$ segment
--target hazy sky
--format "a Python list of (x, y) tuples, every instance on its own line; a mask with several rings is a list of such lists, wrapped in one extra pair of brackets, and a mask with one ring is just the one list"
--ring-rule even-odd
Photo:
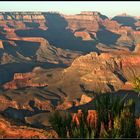
[(140, 2), (138, 1), (121, 1), (123, 2), (115, 1), (97, 1), (87, 1), (82, 2), (78, 1), (77, 2), (69, 1), (39, 1), (34, 2), (32, 1), (12, 1), (14, 2), (8, 1), (3, 1), (1, 2), (0, 3), (0, 11), (55, 11), (66, 14), (76, 14), (81, 12), (79, 11), (98, 11), (110, 17), (114, 16), (118, 14), (124, 13), (128, 13), (129, 15), (140, 16)]

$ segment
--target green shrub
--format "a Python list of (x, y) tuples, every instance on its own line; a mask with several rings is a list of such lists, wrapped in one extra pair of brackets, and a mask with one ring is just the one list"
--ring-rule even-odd
[(58, 111), (54, 112), (54, 113), (50, 118), (49, 120), (53, 128), (57, 133), (59, 136), (59, 137), (64, 138), (68, 137), (67, 136), (67, 132), (70, 128), (71, 120), (72, 120), (72, 116), (66, 113), (62, 114), (61, 115), (59, 111)]
[(140, 132), (136, 127), (135, 119), (136, 121), (135, 114), (135, 104), (134, 100), (130, 99), (126, 101), (125, 102), (125, 98), (127, 97), (127, 95), (122, 99), (119, 97), (114, 97), (110, 94), (106, 94), (95, 99), (95, 103), (96, 109), (98, 116), (97, 125), (94, 129), (90, 124), (87, 123), (87, 112), (83, 112), (81, 117), (79, 119), (79, 126), (76, 122), (72, 122), (72, 117), (73, 116), (68, 113), (64, 113), (64, 115), (60, 114), (58, 111), (54, 113), (51, 117), (50, 121), (52, 126), (54, 129), (58, 134), (60, 138), (135, 138), (139, 137)]
[(137, 93), (138, 91), (138, 96), (140, 96), (140, 77), (136, 77), (134, 81), (134, 88)]

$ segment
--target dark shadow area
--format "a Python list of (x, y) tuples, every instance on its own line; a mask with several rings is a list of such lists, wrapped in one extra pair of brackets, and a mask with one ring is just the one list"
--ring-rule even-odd
[(14, 46), (9, 43), (10, 42), (4, 41), (3, 43), (4, 47), (4, 51), (9, 54), (14, 56), (17, 57), (17, 53), (15, 52), (18, 52), (24, 56), (27, 57), (35, 57), (36, 53), (36, 52), (39, 48), (40, 44), (39, 42), (22, 41), (13, 41), (15, 42), (17, 46)]
[(95, 94), (94, 90), (90, 90), (86, 89), (84, 85), (82, 84), (79, 85), (82, 91), (83, 92), (87, 95), (91, 97), (94, 97), (95, 95)]
[(60, 97), (58, 94), (48, 90), (46, 90), (47, 93), (46, 94), (50, 96), (55, 97), (59, 99), (61, 99), (61, 95)]
[(114, 71), (114, 73), (122, 82), (123, 80), (123, 83), (127, 82), (127, 79), (124, 77), (126, 76), (124, 76), (117, 71)]
[(87, 52), (85, 53), (92, 51), (97, 51), (99, 50), (95, 47), (96, 43), (93, 41), (84, 41), (80, 38), (74, 36), (70, 29), (65, 29), (68, 27), (68, 23), (65, 19), (65, 18), (58, 14), (50, 13), (48, 13), (44, 15), (46, 19), (46, 26), (48, 26), (47, 34), (46, 36), (48, 40), (50, 43), (51, 44), (57, 47), (63, 48), (64, 49), (68, 49), (78, 51)]
[(1, 26), (0, 31), (0, 39), (2, 40), (6, 39), (6, 32)]
[(4, 27), (2, 26), (0, 26), (0, 31), (3, 31)]
[(27, 27), (34, 28), (38, 28), (39, 27), (39, 23), (33, 22), (24, 22), (25, 26)]
[[(26, 124), (27, 125), (31, 126), (32, 127), (44, 128), (44, 126), (39, 123), (40, 124), (31, 125), (27, 124), (25, 120), (25, 117), (30, 117), (37, 114), (42, 113), (47, 113), (50, 111), (42, 110), (36, 110), (38, 109), (34, 107), (34, 102), (31, 101), (30, 104), (32, 108), (32, 105), (34, 110), (35, 108), (35, 111), (32, 111), (24, 109), (17, 109), (10, 107), (9, 107), (2, 112), (1, 114), (5, 117), (9, 119), (17, 125), (19, 126), (22, 125), (22, 126)], [(48, 126), (46, 129), (49, 128)]]
[(9, 118), (23, 121), (24, 123), (25, 119), (23, 118), (28, 117), (29, 117), (35, 114), (36, 113), (28, 110), (22, 109), (18, 109), (20, 110), (10, 107), (7, 108), (7, 109), (3, 111), (3, 115), (4, 115)]
[(54, 107), (58, 105), (58, 102), (60, 102), (61, 98), (59, 95), (53, 92), (49, 91), (46, 91), (49, 93), (42, 93), (48, 96), (51, 96), (49, 97), (45, 97), (39, 94), (35, 94), (36, 97), (40, 100), (44, 101), (49, 100)]
[(29, 102), (30, 107), (35, 111), (33, 111), (34, 113), (35, 114), (47, 112), (50, 112), (46, 110), (41, 110), (36, 107), (35, 105), (35, 101), (31, 100)]
[(53, 45), (58, 48), (67, 49), (75, 51), (81, 51), (87, 53), (91, 51), (96, 51), (96, 52), (100, 51), (96, 48), (96, 42), (94, 41), (84, 41), (80, 38), (74, 36), (70, 29), (66, 29), (66, 28), (68, 25), (67, 21), (60, 15), (55, 13), (45, 13), (44, 15), (46, 19), (46, 26), (49, 28), (45, 31), (40, 29), (28, 30), (17, 30), (16, 32), (18, 36), (25, 37), (42, 37), (48, 40), (51, 46), (52, 45)]
[(4, 50), (4, 51), (10, 55), (12, 55), (16, 57), (17, 57), (16, 50), (17, 52), (17, 48), (11, 45), (9, 42), (5, 41), (3, 42)]
[(0, 58), (3, 56), (4, 50), (0, 48)]
[(76, 30), (75, 31), (75, 32), (79, 31), (83, 31), (87, 28), (80, 28)]
[[(49, 100), (54, 107), (57, 106), (61, 99), (61, 96), (57, 94), (59, 94), (48, 90), (45, 90), (45, 93), (44, 92), (41, 95), (39, 93), (38, 94), (36, 92), (35, 97), (37, 97), (39, 100), (46, 101), (46, 100)], [(45, 95), (43, 96), (43, 95)], [(44, 96), (46, 96), (44, 97)]]
[(110, 31), (105, 29), (105, 27), (101, 27), (101, 28), (97, 33), (97, 35), (96, 33), (99, 42), (106, 45), (115, 45), (118, 39), (121, 35), (116, 34)]
[(60, 93), (62, 93), (65, 97), (69, 96), (65, 93), (67, 92), (64, 92), (61, 88), (57, 88)]
[(113, 93), (115, 91), (114, 86), (108, 83), (107, 85), (111, 90)]
[(14, 29), (15, 27), (9, 23), (6, 23), (6, 25), (10, 28)]
[(14, 73), (21, 73), (30, 72), (34, 69), (32, 68), (39, 66), (45, 69), (48, 68), (46, 69), (57, 68), (65, 68), (68, 66), (62, 63), (60, 64), (54, 64), (46, 62), (45, 63), (31, 62), (32, 63), (28, 62), (30, 63), (14, 63), (4, 64), (0, 65), (0, 82), (1, 82), (0, 84), (4, 84), (4, 83), (12, 80), (14, 75)]
[(51, 101), (51, 103), (54, 107), (57, 106), (60, 101), (60, 99), (47, 99)]
[(135, 23), (138, 21), (132, 17), (128, 16), (116, 16), (113, 18), (111, 19), (114, 20), (123, 25), (124, 26), (129, 26), (133, 28), (134, 30), (136, 28)]
[(15, 41), (15, 42), (17, 45), (16, 50), (17, 48), (17, 51), (26, 57), (35, 56), (36, 55), (36, 51), (39, 49), (40, 43), (39, 42), (35, 42), (21, 41)]
[(130, 51), (134, 51), (136, 46), (134, 45), (132, 45), (129, 49)]
[(12, 101), (12, 98), (5, 94), (2, 95), (7, 99), (7, 100)]
[(36, 97), (40, 100), (44, 101), (47, 100), (45, 97), (37, 93), (36, 92), (35, 97)]
[(32, 64), (28, 63), (30, 64), (24, 63), (9, 63), (11, 64), (6, 64), (0, 65), (0, 79), (1, 83), (0, 84), (2, 84), (6, 82), (11, 81), (13, 79), (14, 73), (17, 73), (22, 72), (20, 73), (24, 72), (28, 72), (32, 71), (32, 70), (35, 66), (35, 64)]

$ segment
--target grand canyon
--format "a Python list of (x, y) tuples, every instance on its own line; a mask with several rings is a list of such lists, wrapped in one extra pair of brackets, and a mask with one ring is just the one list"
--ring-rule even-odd
[(127, 95), (127, 99), (132, 98), (135, 100), (135, 114), (137, 117), (137, 124), (140, 130), (140, 98), (135, 88), (135, 79), (140, 77), (140, 17), (132, 16), (124, 13), (111, 18), (108, 17), (102, 13), (94, 11), (85, 11), (74, 15), (66, 15), (61, 13), (51, 12), (0, 12), (0, 138), (58, 138), (59, 136), (51, 126), (49, 118), (54, 111), (64, 112), (68, 112), (74, 115), (78, 114), (81, 109), (89, 111), (95, 109), (95, 100), (100, 96), (107, 94), (112, 94), (123, 99)]

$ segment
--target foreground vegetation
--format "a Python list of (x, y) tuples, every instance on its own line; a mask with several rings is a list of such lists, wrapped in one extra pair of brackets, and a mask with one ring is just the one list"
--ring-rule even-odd
[(140, 138), (140, 127), (137, 125), (136, 120), (138, 120), (135, 116), (135, 103), (133, 99), (125, 100), (125, 96), (122, 100), (120, 97), (114, 97), (110, 95), (106, 94), (108, 95), (101, 96), (95, 100), (95, 102), (96, 110), (90, 110), (86, 111), (82, 110), (79, 110), (78, 113), (72, 114), (68, 113), (68, 112), (63, 114), (57, 111), (51, 116), (50, 121), (53, 128), (56, 131), (60, 138)]
[(138, 93), (138, 96), (140, 96), (140, 77), (136, 77), (134, 80), (134, 84), (133, 82), (134, 86), (134, 90)]

